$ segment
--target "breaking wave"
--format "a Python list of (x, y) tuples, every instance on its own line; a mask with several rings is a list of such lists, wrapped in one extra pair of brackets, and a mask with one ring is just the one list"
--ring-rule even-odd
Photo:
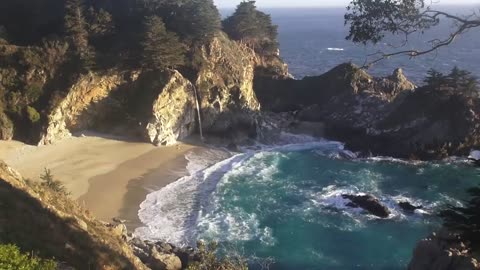
[[(343, 143), (315, 139), (308, 136), (283, 133), (275, 144), (259, 144), (242, 148), (243, 153), (232, 153), (221, 149), (187, 153), (189, 175), (149, 195), (140, 207), (139, 216), (144, 226), (135, 230), (137, 236), (150, 240), (163, 240), (179, 245), (194, 245), (198, 239), (215, 239), (221, 243), (239, 245), (249, 254), (275, 258), (281, 262), (283, 252), (291, 252), (293, 257), (311, 254), (305, 266), (322, 265), (323, 269), (337, 267), (332, 262), (341, 262), (343, 254), (356, 252), (351, 248), (362, 243), (369, 234), (371, 245), (404, 245), (409, 246), (396, 256), (407, 262), (413, 246), (419, 239), (440, 224), (436, 214), (447, 204), (460, 205), (466, 189), (479, 181), (478, 171), (460, 159), (454, 159), (436, 163), (409, 161), (384, 157), (359, 158), (357, 154), (345, 149)], [(375, 217), (358, 208), (349, 208), (343, 194), (360, 195), (368, 194), (376, 197), (392, 213), (386, 220)], [(410, 213), (403, 211), (399, 206), (399, 202), (407, 202), (423, 208)], [(346, 241), (342, 252), (329, 251), (325, 248), (338, 244), (338, 238)], [(378, 255), (388, 261), (390, 254), (378, 249)], [(372, 265), (373, 261), (366, 256), (359, 265)], [(292, 241), (298, 242), (294, 251), (290, 245)], [(402, 236), (397, 239), (391, 236), (401, 232)], [(288, 262), (284, 260), (285, 269), (289, 269)]]

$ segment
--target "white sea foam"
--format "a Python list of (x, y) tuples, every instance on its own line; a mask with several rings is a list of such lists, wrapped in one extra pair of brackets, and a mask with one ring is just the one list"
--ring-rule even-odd
[[(140, 205), (139, 218), (145, 226), (140, 228), (136, 229), (135, 234), (145, 239), (156, 240), (165, 240), (179, 245), (188, 244), (194, 244), (197, 223), (202, 214), (208, 206), (212, 194), (215, 190), (218, 182), (224, 174), (240, 164), (251, 156), (247, 154), (240, 154), (227, 159), (203, 170), (192, 172), (191, 176), (184, 177), (160, 190), (149, 194), (144, 202)], [(201, 168), (200, 164), (192, 167)]]
[[(193, 245), (199, 235), (229, 242), (240, 241), (258, 240), (265, 245), (274, 245), (276, 241), (273, 229), (260, 225), (259, 216), (264, 209), (255, 209), (252, 213), (240, 208), (226, 209), (224, 203), (225, 195), (222, 190), (223, 186), (239, 179), (256, 179), (252, 184), (269, 185), (276, 185), (275, 174), (279, 172), (280, 162), (288, 158), (288, 152), (312, 150), (315, 154), (328, 157), (357, 160), (356, 154), (344, 149), (344, 145), (339, 142), (321, 140), (308, 136), (283, 133), (278, 145), (266, 145), (260, 144), (244, 148), (245, 153), (235, 155), (227, 158), (225, 151), (213, 150), (201, 153), (191, 152), (186, 155), (190, 176), (184, 177), (159, 191), (149, 194), (140, 207), (139, 218), (145, 225), (134, 232), (141, 238), (152, 240), (165, 240), (178, 245)], [(306, 203), (287, 209), (282, 209), (280, 215), (290, 211), (314, 222), (323, 222), (322, 226), (334, 226), (341, 230), (351, 231), (363, 227), (366, 220), (379, 218), (363, 213), (363, 209), (347, 207), (349, 200), (343, 199), (342, 194), (372, 194), (392, 211), (389, 220), (411, 219), (432, 213), (437, 206), (405, 195), (390, 196), (382, 193), (378, 184), (385, 180), (385, 176), (366, 169), (354, 172), (348, 170), (336, 172), (345, 179), (351, 179), (324, 188), (320, 191), (303, 190), (293, 183), (281, 183), (281, 188), (288, 194), (297, 194), (306, 199)], [(348, 217), (350, 222), (335, 224), (317, 219), (319, 211), (337, 211)], [(425, 207), (411, 215), (406, 214), (397, 204), (401, 201), (408, 201), (415, 205), (421, 205)], [(369, 162), (385, 161), (412, 164), (401, 159), (381, 158), (360, 159)], [(229, 193), (228, 201), (238, 201), (242, 199), (242, 194)], [(277, 204), (274, 197), (264, 199), (264, 203)]]
[[(321, 192), (312, 194), (311, 200), (315, 206), (328, 211), (332, 209), (339, 210), (345, 215), (350, 217), (359, 223), (359, 218), (366, 217), (366, 219), (380, 219), (377, 217), (369, 214), (365, 214), (364, 210), (360, 208), (353, 208), (346, 205), (351, 202), (350, 200), (343, 198), (343, 194), (362, 196), (367, 194), (361, 189), (355, 186), (343, 187), (339, 187), (335, 185), (331, 185), (324, 188)], [(387, 207), (391, 213), (388, 219), (396, 220), (413, 219), (420, 217), (423, 215), (430, 215), (437, 207), (437, 205), (430, 203), (404, 195), (391, 196), (383, 194), (374, 194), (373, 195), (379, 199), (380, 203)], [(424, 207), (415, 211), (412, 216), (404, 212), (399, 205), (400, 202), (408, 202), (415, 206), (420, 206)], [(372, 194), (371, 192), (367, 193)]]
[(280, 155), (276, 158), (281, 159), (281, 152), (299, 151), (320, 148), (332, 151), (343, 151), (344, 147), (342, 143), (316, 139), (309, 136), (282, 133), (279, 145), (270, 146), (262, 145), (257, 145), (261, 150), (249, 148), (244, 149), (245, 153), (235, 155), (217, 163), (213, 162), (225, 157), (225, 152), (216, 150), (201, 153), (191, 152), (186, 155), (190, 176), (184, 177), (158, 191), (149, 194), (144, 202), (140, 205), (139, 218), (145, 226), (136, 229), (135, 234), (142, 238), (152, 240), (165, 240), (180, 245), (191, 245), (195, 242), (199, 228), (204, 230), (205, 234), (218, 234), (227, 226), (229, 236), (217, 235), (217, 238), (230, 240), (234, 239), (243, 240), (257, 237), (267, 244), (275, 241), (269, 228), (260, 228), (254, 214), (245, 213), (233, 216), (227, 213), (218, 213), (220, 203), (215, 193), (218, 186), (227, 183), (229, 177), (223, 177), (227, 172), (230, 176), (236, 174), (254, 173), (260, 179), (267, 181), (272, 179), (272, 175), (276, 172), (277, 164), (273, 163), (269, 166), (261, 167), (265, 164), (252, 162), (252, 166), (245, 166), (245, 162), (252, 158), (262, 159), (266, 155)]
[(327, 48), (328, 51), (344, 51), (344, 48)]

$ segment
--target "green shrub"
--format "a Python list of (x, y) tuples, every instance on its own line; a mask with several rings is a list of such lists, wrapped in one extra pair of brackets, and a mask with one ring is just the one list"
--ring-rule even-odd
[(19, 249), (14, 245), (8, 244), (10, 245), (0, 245), (0, 269), (5, 270), (53, 270), (57, 269), (57, 264), (52, 260), (43, 260), (34, 256), (25, 253), (21, 253)]
[(69, 193), (66, 188), (61, 181), (55, 180), (54, 177), (49, 169), (45, 168), (44, 170), (44, 174), (39, 177), (42, 181), (42, 186), (51, 190), (55, 192), (61, 193), (65, 195), (69, 195)]
[(27, 113), (29, 120), (33, 123), (35, 123), (39, 121), (40, 119), (40, 115), (36, 109), (30, 106), (27, 106)]

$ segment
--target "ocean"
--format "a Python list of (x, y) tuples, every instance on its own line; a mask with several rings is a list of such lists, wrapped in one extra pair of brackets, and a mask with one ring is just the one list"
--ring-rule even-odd
[[(278, 270), (315, 269), (343, 270), (356, 269), (405, 269), (410, 261), (416, 242), (441, 226), (437, 213), (448, 205), (461, 206), (467, 197), (466, 189), (480, 184), (480, 170), (461, 158), (453, 158), (440, 162), (415, 162), (385, 157), (359, 158), (341, 143), (297, 135), (283, 134), (280, 141), (243, 149), (244, 151), (226, 156), (225, 151), (212, 149), (206, 152), (187, 154), (189, 175), (162, 189), (151, 193), (141, 205), (139, 216), (145, 226), (137, 229), (135, 233), (145, 239), (168, 241), (178, 245), (194, 245), (198, 239), (219, 241), (221, 254), (238, 253), (250, 259), (251, 269), (261, 269), (261, 262), (271, 262), (270, 269)], [(340, 9), (278, 9), (269, 11), (280, 28), (280, 40), (283, 59), (290, 65), (290, 71), (298, 78), (322, 73), (345, 61), (363, 63), (365, 54), (371, 49), (351, 44), (343, 39), (346, 34)], [(409, 77), (420, 83), (427, 70), (432, 67), (446, 72), (456, 65), (480, 75), (480, 32), (472, 31), (453, 46), (442, 50), (435, 56), (414, 59), (398, 58), (385, 61), (373, 68), (372, 73), (379, 75), (390, 74), (396, 67), (403, 67)], [(347, 206), (348, 201), (341, 197), (345, 194), (369, 194), (378, 198), (392, 212), (388, 218), (381, 219)], [(398, 203), (406, 201), (424, 208), (409, 214), (398, 207)]]
[[(344, 62), (352, 62), (360, 66), (364, 65), (367, 55), (380, 51), (397, 51), (386, 44), (400, 44), (399, 39), (387, 36), (386, 40), (375, 46), (366, 46), (352, 43), (344, 38), (348, 35), (348, 27), (345, 26), (343, 16), (346, 10), (339, 8), (332, 8), (328, 9), (271, 9), (264, 11), (271, 14), (275, 24), (279, 25), (279, 39), (282, 58), (289, 64), (290, 72), (297, 78), (319, 75)], [(472, 72), (475, 76), (480, 77), (480, 29), (474, 29), (461, 36), (450, 46), (442, 48), (431, 54), (411, 59), (405, 56), (396, 56), (378, 63), (369, 70), (371, 74), (378, 76), (390, 75), (397, 68), (403, 68), (408, 78), (416, 83), (421, 84), (428, 70), (432, 68), (444, 72), (448, 72), (455, 66)], [(428, 41), (437, 38), (444, 38), (449, 36), (453, 26), (450, 22), (446, 22), (436, 29), (426, 31), (423, 35), (419, 34), (412, 35), (403, 49), (428, 48)], [(458, 7), (442, 7), (454, 14), (461, 14), (465, 12), (470, 12), (475, 8), (472, 6), (462, 6)], [(224, 11), (225, 15), (230, 12)]]

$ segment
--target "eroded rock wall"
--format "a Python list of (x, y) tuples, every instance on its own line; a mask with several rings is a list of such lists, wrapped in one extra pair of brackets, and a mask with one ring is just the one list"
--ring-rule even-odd
[(256, 122), (255, 117), (260, 110), (260, 106), (253, 88), (253, 82), (256, 65), (256, 56), (252, 50), (235, 42), (230, 40), (223, 35), (216, 38), (207, 46), (202, 49), (202, 59), (198, 75), (195, 84), (199, 92), (203, 119), (203, 127), (206, 132), (228, 136), (243, 133), (254, 136)]
[(47, 144), (51, 144), (55, 142), (71, 136), (72, 132), (87, 129), (92, 126), (94, 119), (106, 112), (107, 108), (111, 107), (114, 100), (108, 99), (111, 92), (117, 89), (121, 84), (125, 83), (124, 74), (117, 72), (110, 72), (112, 73), (103, 75), (92, 73), (81, 76), (68, 92), (67, 96), (58, 104), (54, 108), (50, 113), (39, 143), (40, 145)]
[(153, 101), (152, 116), (146, 127), (147, 137), (151, 143), (159, 145), (169, 145), (174, 144), (179, 140), (183, 139), (195, 132), (197, 112), (196, 110), (195, 91), (194, 87), (191, 82), (184, 78), (178, 71), (174, 71), (169, 76), (169, 80), (163, 88), (157, 99)]

